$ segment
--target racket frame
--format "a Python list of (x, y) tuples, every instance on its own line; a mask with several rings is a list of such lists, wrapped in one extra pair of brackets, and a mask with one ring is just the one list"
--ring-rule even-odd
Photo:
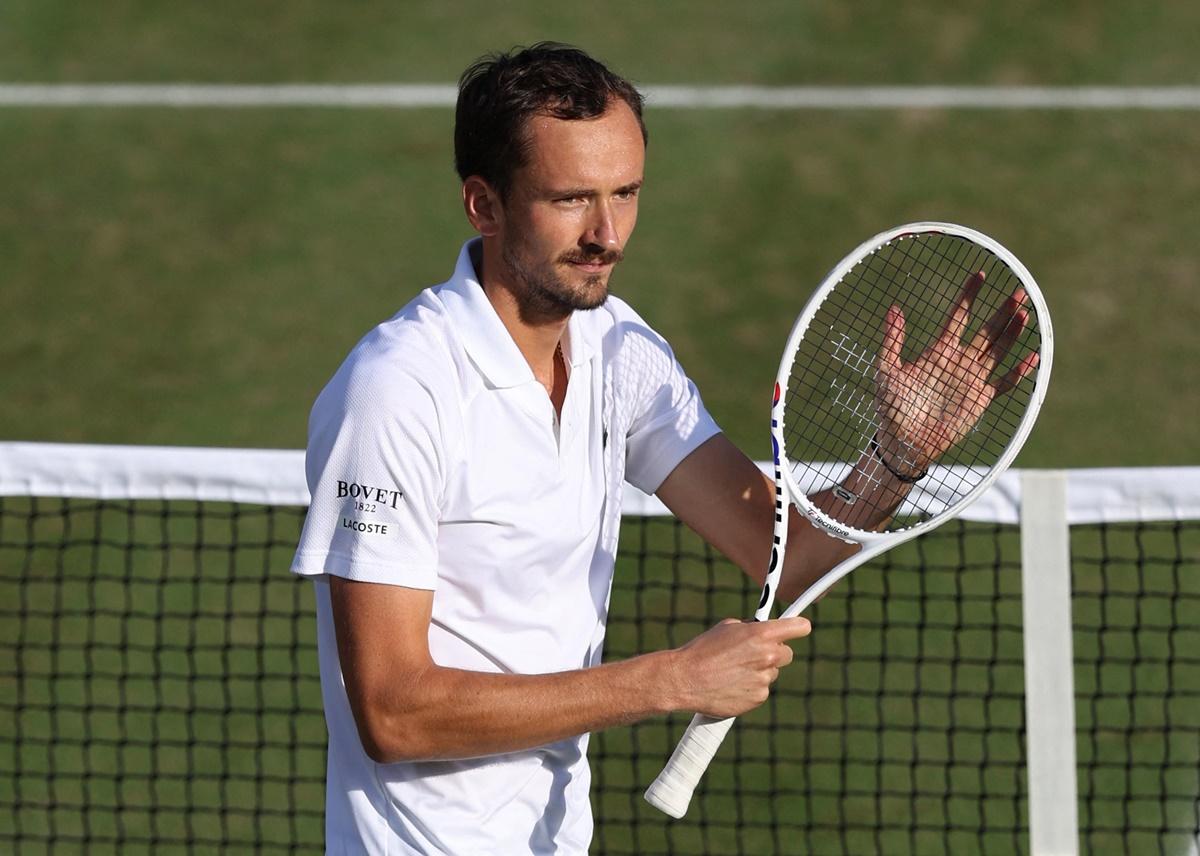
[[(861, 243), (826, 275), (794, 323), (781, 358), (772, 401), (771, 434), (776, 495), (772, 552), (754, 620), (769, 620), (782, 572), (787, 543), (788, 505), (794, 506), (815, 526), (834, 537), (861, 548), (828, 571), (782, 612), (781, 619), (798, 615), (854, 569), (882, 553), (933, 529), (957, 516), (988, 489), (1015, 459), (1033, 426), (1046, 395), (1053, 359), (1053, 333), (1047, 304), (1031, 273), (1010, 251), (988, 236), (962, 225), (923, 220), (899, 226), (880, 233)], [(1036, 312), (1040, 342), (1035, 384), (1019, 426), (996, 462), (970, 491), (928, 519), (894, 532), (875, 532), (844, 526), (817, 507), (798, 486), (786, 454), (784, 423), (788, 385), (800, 343), (826, 298), (852, 269), (887, 244), (916, 235), (932, 233), (964, 238), (992, 252), (1012, 270), (1025, 290)], [(684, 816), (696, 786), (736, 718), (717, 719), (696, 713), (667, 764), (645, 793), (646, 800), (673, 818)]]
[[(795, 506), (812, 523), (833, 537), (862, 546), (860, 550), (829, 571), (788, 607), (780, 617), (792, 617), (799, 614), (853, 569), (890, 548), (930, 531), (957, 516), (982, 495), (1013, 462), (1031, 431), (1046, 395), (1053, 359), (1053, 333), (1048, 306), (1032, 274), (1009, 250), (985, 234), (961, 225), (932, 221), (905, 224), (880, 233), (859, 245), (826, 276), (794, 324), (783, 353), (777, 377), (778, 398), (772, 409), (772, 441), (777, 479), (782, 479), (785, 493)], [(912, 236), (929, 233), (940, 234), (967, 239), (993, 253), (1017, 276), (1035, 310), (1040, 343), (1035, 385), (1019, 425), (1000, 456), (978, 483), (959, 499), (930, 518), (899, 531), (877, 532), (846, 527), (818, 508), (796, 482), (794, 470), (785, 460), (783, 411), (793, 364), (801, 341), (827, 296), (853, 268), (887, 244)], [(775, 578), (767, 597), (759, 599), (769, 607), (782, 572), (782, 555), (773, 570)]]

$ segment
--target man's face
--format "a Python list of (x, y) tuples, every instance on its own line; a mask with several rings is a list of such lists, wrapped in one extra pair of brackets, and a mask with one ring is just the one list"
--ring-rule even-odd
[(503, 265), (527, 320), (564, 317), (574, 310), (596, 308), (606, 300), (611, 269), (623, 258), (623, 249), (636, 224), (639, 190), (642, 184), (645, 152), (640, 126), (630, 107), (618, 99), (598, 119), (565, 120), (539, 115), (528, 120), (528, 163), (514, 174), (510, 192), (503, 205), (504, 221), (500, 234)]

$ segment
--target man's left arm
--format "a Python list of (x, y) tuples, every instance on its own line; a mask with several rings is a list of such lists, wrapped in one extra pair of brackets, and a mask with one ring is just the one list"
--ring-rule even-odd
[[(765, 579), (772, 546), (775, 509), (775, 484), (723, 434), (716, 434), (694, 450), (665, 479), (655, 494), (677, 517), (761, 585)], [(789, 504), (789, 533), (779, 597), (789, 604), (831, 568), (858, 550), (858, 546), (827, 535)], [(899, 481), (872, 456), (863, 456), (843, 485), (857, 495), (872, 494), (872, 502), (846, 506), (829, 490), (813, 496), (816, 505), (840, 520), (852, 520), (859, 529), (874, 529), (886, 524), (888, 516), (874, 509), (895, 509), (911, 487)]]

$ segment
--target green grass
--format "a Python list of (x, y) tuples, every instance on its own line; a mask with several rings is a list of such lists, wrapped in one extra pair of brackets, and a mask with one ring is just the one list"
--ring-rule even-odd
[[(0, 358), (8, 367), (0, 437), (27, 440), (300, 447), (311, 399), (360, 335), (451, 270), (458, 244), (468, 236), (449, 163), (447, 111), (31, 111), (0, 113), (0, 184), (8, 189), (0, 214), (0, 252), (7, 262), (0, 302)], [(1192, 296), (1200, 265), (1193, 226), (1200, 221), (1200, 174), (1189, 155), (1200, 126), (1198, 114), (850, 113), (661, 112), (651, 117), (652, 139), (641, 220), (613, 285), (669, 338), (720, 423), (751, 455), (766, 457), (767, 394), (790, 321), (825, 271), (867, 234), (912, 219), (943, 219), (973, 224), (1008, 244), (1038, 277), (1053, 311), (1058, 348), (1049, 400), (1019, 465), (1069, 467), (1197, 463), (1194, 418), (1200, 410), (1200, 388), (1187, 380), (1200, 359), (1200, 303)]]
[(528, 0), (507, 3), (358, 0), (348, 7), (311, 0), (260, 0), (252, 4), (223, 1), (177, 5), (159, 0), (117, 0), (100, 5), (69, 0), (10, 0), (0, 7), (0, 78), (27, 81), (201, 80), (206, 81), (449, 81), (482, 52), (548, 38), (580, 44), (642, 82), (774, 83), (1085, 83), (1165, 84), (1197, 82), (1193, 47), (1200, 41), (1200, 9), (1186, 0), (1144, 4), (1112, 0), (1069, 0), (1051, 5), (1025, 0), (998, 5), (980, 0), (952, 4), (765, 0), (733, 6), (721, 0), (622, 0), (604, 5), (549, 4)]

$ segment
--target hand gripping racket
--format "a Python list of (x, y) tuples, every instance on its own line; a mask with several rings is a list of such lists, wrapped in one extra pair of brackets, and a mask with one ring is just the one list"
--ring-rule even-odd
[[(829, 273), (794, 324), (781, 361), (774, 393), (771, 422), (776, 500), (773, 549), (755, 620), (769, 620), (786, 550), (789, 502), (826, 534), (860, 546), (856, 552), (829, 570), (784, 611), (783, 617), (795, 617), (853, 569), (893, 547), (947, 522), (980, 496), (1014, 459), (1031, 429), (1047, 390), (1052, 360), (1052, 328), (1045, 300), (1028, 270), (1004, 247), (977, 231), (946, 223), (922, 222), (896, 227), (861, 244)], [(695, 716), (663, 771), (645, 792), (648, 802), (675, 818), (684, 816), (697, 784), (735, 720)], [(897, 509), (896, 485), (912, 487)]]

